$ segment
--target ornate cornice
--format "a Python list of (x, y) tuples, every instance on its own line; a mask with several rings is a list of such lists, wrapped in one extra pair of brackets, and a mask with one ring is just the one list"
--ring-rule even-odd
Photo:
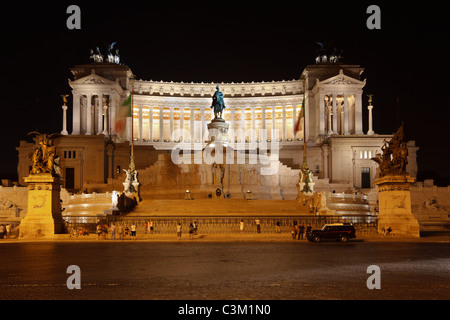
[[(225, 98), (230, 97), (256, 97), (279, 96), (297, 95), (304, 92), (303, 83), (299, 80), (286, 81), (281, 81), (241, 83), (219, 83), (222, 92)], [(134, 90), (136, 94), (143, 94), (153, 96), (195, 97), (211, 97), (215, 91), (217, 83), (195, 83), (152, 81), (136, 80)]]

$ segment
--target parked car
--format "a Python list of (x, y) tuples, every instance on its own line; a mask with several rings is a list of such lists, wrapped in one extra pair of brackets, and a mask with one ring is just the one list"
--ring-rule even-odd
[(320, 242), (323, 240), (334, 240), (343, 242), (347, 242), (349, 239), (356, 238), (356, 231), (353, 225), (349, 223), (340, 223), (336, 224), (326, 224), (319, 230), (312, 230), (307, 232), (306, 236), (309, 241), (314, 242)]

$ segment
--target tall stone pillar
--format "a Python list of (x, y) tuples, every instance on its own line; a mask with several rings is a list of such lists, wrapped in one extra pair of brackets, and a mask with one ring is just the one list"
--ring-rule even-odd
[(170, 136), (169, 141), (173, 141), (174, 122), (174, 107), (170, 107)]
[(164, 135), (163, 137), (164, 130), (163, 132), (164, 126), (164, 107), (160, 106), (160, 110), (159, 125), (159, 142), (164, 142)]
[(116, 120), (116, 97), (113, 93), (111, 96), (110, 94), (110, 106), (109, 110), (110, 126), (111, 134), (115, 134), (116, 132), (116, 126), (115, 128)]
[(344, 121), (343, 125), (344, 127), (343, 134), (345, 135), (349, 135), (349, 112), (348, 99), (348, 95), (346, 92), (344, 95)]
[(358, 93), (359, 94), (355, 94), (355, 134), (361, 135), (363, 134), (362, 127), (362, 94)]
[(276, 108), (275, 106), (272, 106), (272, 129), (271, 138), (272, 142), (273, 140), (274, 142), (277, 137), (277, 134), (275, 133), (275, 134), (273, 137), (272, 134), (273, 132), (276, 132)]
[(286, 105), (283, 105), (282, 108), (282, 140), (285, 141), (286, 141)]
[(202, 144), (205, 140), (205, 138), (204, 136), (205, 132), (204, 127), (205, 129), (204, 113), (205, 109), (203, 108), (201, 108), (201, 122), (200, 139), (200, 140)]
[(256, 128), (255, 106), (251, 106), (251, 141), (255, 141), (257, 139)]
[(63, 128), (61, 132), (62, 135), (68, 135), (67, 128), (67, 111), (68, 107), (64, 104), (62, 107), (63, 111), (63, 124), (62, 126)]
[(332, 129), (332, 107), (329, 102), (330, 100), (328, 97), (326, 108), (327, 121), (328, 133), (327, 131), (328, 136), (330, 136), (334, 133)]
[(319, 134), (323, 136), (324, 134), (325, 136), (325, 120), (326, 122), (325, 115), (325, 105), (324, 107), (325, 101), (325, 96), (322, 92), (320, 95), (319, 106)]
[(189, 125), (190, 133), (190, 139), (191, 143), (195, 142), (195, 123), (194, 125), (195, 117), (195, 108), (191, 106), (190, 109), (190, 127)]
[(338, 134), (338, 128), (337, 121), (338, 117), (337, 104), (337, 96), (334, 92), (333, 94), (333, 101), (332, 114), (333, 112), (332, 121), (332, 129), (333, 133)]
[(92, 94), (88, 93), (87, 95), (86, 114), (86, 135), (91, 135), (92, 133)]
[(152, 142), (153, 142), (153, 107), (150, 107), (149, 110), (149, 141)]
[(368, 122), (369, 120), (368, 126), (369, 126), (368, 130), (367, 135), (374, 135), (374, 133), (372, 125), (372, 112), (373, 106), (371, 105), (368, 106), (369, 114), (369, 118)]
[(139, 118), (138, 119), (139, 128), (138, 133), (138, 138), (139, 142), (142, 142), (143, 140), (143, 107), (144, 106), (140, 105), (137, 107), (139, 108), (138, 115)]
[(72, 125), (73, 123), (72, 135), (76, 135), (80, 134), (81, 122), (81, 118), (80, 99), (80, 94), (73, 94), (73, 114)]
[(179, 124), (181, 136), (180, 138), (182, 143), (185, 139), (184, 134), (184, 108), (182, 105), (180, 108), (180, 119)]
[(295, 104), (294, 103), (293, 108), (292, 126), (293, 132), (293, 141), (297, 140), (296, 139), (296, 134), (295, 130), (296, 126), (297, 109)]
[(103, 94), (99, 94), (98, 97), (98, 111), (97, 109), (98, 114), (97, 125), (97, 129), (96, 133), (97, 135), (102, 134), (103, 116)]
[(106, 136), (108, 135), (109, 131), (109, 121), (108, 121), (110, 116), (109, 115), (108, 108), (108, 104), (105, 103), (103, 107), (103, 129), (102, 134)]

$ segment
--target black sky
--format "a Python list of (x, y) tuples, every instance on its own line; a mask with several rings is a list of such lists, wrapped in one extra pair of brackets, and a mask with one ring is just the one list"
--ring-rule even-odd
[[(58, 3), (18, 3), (3, 5), (0, 23), (1, 37), (1, 62), (3, 100), (1, 104), (0, 129), (1, 148), (0, 175), (15, 174), (19, 155), (15, 149), (21, 140), (30, 140), (25, 133), (35, 130), (49, 133), (62, 131), (61, 94), (69, 94), (70, 67), (89, 62), (89, 50), (99, 46), (104, 53), (107, 44), (116, 41), (124, 64), (128, 65), (139, 79), (190, 82), (225, 82), (287, 80), (298, 79), (303, 69), (314, 62), (316, 42), (333, 42), (335, 46), (344, 50), (344, 62), (361, 65), (366, 69), (361, 78), (368, 78), (364, 94), (374, 94), (374, 129), (377, 134), (393, 134), (403, 119), (407, 139), (415, 140), (420, 149), (418, 156), (419, 172), (434, 171), (443, 177), (450, 177), (449, 159), (450, 145), (448, 134), (450, 114), (449, 74), (450, 52), (449, 40), (450, 30), (445, 3), (430, 5), (426, 4), (358, 1), (273, 1), (249, 2), (245, 1), (173, 2), (92, 1), (88, 2), (59, 1)], [(68, 30), (66, 26), (66, 9), (72, 3), (81, 7), (81, 30)], [(381, 30), (367, 30), (367, 6), (377, 4), (381, 9)], [(367, 98), (363, 97), (364, 132), (367, 131)], [(71, 132), (71, 101), (69, 107), (68, 131)]]

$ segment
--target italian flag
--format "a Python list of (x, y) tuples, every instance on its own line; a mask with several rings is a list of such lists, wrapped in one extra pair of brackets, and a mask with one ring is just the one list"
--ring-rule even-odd
[(126, 124), (126, 120), (127, 118), (132, 116), (132, 110), (131, 103), (132, 99), (132, 95), (131, 93), (122, 105), (118, 112), (116, 116), (116, 120), (115, 127), (116, 133), (122, 134), (124, 132)]
[(295, 134), (300, 131), (300, 125), (302, 121), (302, 120), (305, 116), (305, 93), (303, 96), (303, 100), (301, 108), (301, 111), (299, 113), (296, 124), (295, 129)]

